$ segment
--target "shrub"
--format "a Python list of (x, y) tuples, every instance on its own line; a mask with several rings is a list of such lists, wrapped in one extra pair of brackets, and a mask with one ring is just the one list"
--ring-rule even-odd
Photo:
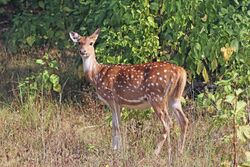
[(156, 60), (169, 60), (177, 64), (185, 66), (190, 72), (194, 78), (207, 82), (212, 81), (222, 76), (228, 66), (224, 59), (234, 59), (236, 54), (240, 54), (246, 57), (249, 53), (250, 44), (249, 40), (250, 28), (249, 20), (250, 12), (249, 10), (250, 2), (246, 0), (238, 1), (201, 1), (193, 0), (189, 1), (159, 0), (154, 1), (142, 0), (137, 1), (125, 0), (114, 0), (110, 1), (104, 0), (99, 1), (85, 0), (43, 1), (32, 2), (28, 0), (24, 0), (16, 3), (17, 11), (12, 20), (12, 25), (5, 37), (8, 48), (13, 51), (17, 51), (20, 48), (27, 48), (37, 46), (48, 45), (62, 49), (72, 47), (71, 43), (69, 43), (68, 32), (73, 30), (85, 34), (89, 34), (94, 31), (96, 27), (102, 27), (102, 33), (98, 41), (97, 52), (99, 60), (106, 63), (138, 63)]

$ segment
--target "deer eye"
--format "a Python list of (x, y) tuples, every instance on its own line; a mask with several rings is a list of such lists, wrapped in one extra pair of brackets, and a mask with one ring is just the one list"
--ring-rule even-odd
[(93, 44), (93, 42), (90, 42), (91, 47)]

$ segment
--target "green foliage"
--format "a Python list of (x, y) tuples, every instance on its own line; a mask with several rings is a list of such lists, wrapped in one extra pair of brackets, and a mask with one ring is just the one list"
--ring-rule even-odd
[[(78, 25), (81, 20), (82, 15), (86, 14), (81, 6), (79, 6), (79, 1), (47, 1), (43, 0), (39, 1), (31, 1), (25, 0), (23, 1), (19, 1), (15, 3), (18, 12), (13, 16), (12, 23), (11, 27), (6, 35), (7, 43), (8, 48), (13, 52), (17, 52), (17, 49), (23, 48), (27, 48), (37, 46), (47, 45), (62, 48), (66, 47), (67, 48), (69, 47), (68, 36), (65, 35), (70, 31), (75, 28), (77, 22)], [(74, 11), (70, 9), (73, 7)], [(69, 17), (70, 13), (72, 15)]]
[(59, 82), (60, 80), (59, 76), (54, 73), (59, 70), (59, 66), (56, 60), (50, 59), (48, 54), (46, 53), (43, 57), (42, 59), (36, 59), (36, 64), (40, 66), (40, 70), (36, 73), (33, 74), (27, 77), (23, 81), (19, 82), (18, 86), (19, 90), (19, 94), (21, 102), (23, 102), (27, 96), (32, 98), (32, 99), (38, 96), (39, 94), (44, 93), (50, 94), (52, 90), (59, 93), (61, 92), (61, 86)]
[(228, 45), (235, 48), (236, 52), (240, 52), (240, 54), (247, 55), (246, 48), (249, 50), (250, 45), (249, 40), (249, 17), (247, 14), (248, 11), (249, 1), (241, 1), (240, 3), (237, 1), (195, 1), (197, 0), (189, 1), (175, 1), (164, 1), (164, 5), (166, 5), (166, 11), (163, 15), (163, 30), (161, 34), (163, 40), (161, 45), (163, 48), (170, 46), (172, 50), (177, 50), (178, 55), (174, 57), (174, 61), (180, 64), (184, 63), (194, 76), (201, 75), (206, 82), (208, 82), (210, 78), (224, 73), (226, 67), (226, 63), (221, 54), (221, 48)]
[(128, 121), (132, 119), (136, 119), (137, 121), (144, 120), (149, 120), (151, 117), (153, 113), (153, 112), (154, 111), (149, 109), (142, 112), (141, 110), (130, 110), (128, 109), (122, 112), (122, 119), (126, 121)]
[(4, 5), (10, 2), (12, 0), (0, 0), (0, 5)]
[[(100, 57), (101, 61), (109, 63), (140, 63), (152, 60), (154, 58), (157, 56), (159, 47), (158, 26), (154, 20), (154, 16), (150, 12), (150, 7), (149, 2), (145, 1), (133, 2), (135, 1), (113, 1), (108, 8), (107, 13), (110, 13), (110, 15), (103, 19), (104, 28), (102, 29), (101, 42), (97, 49), (97, 53)], [(102, 2), (105, 4), (105, 1)], [(137, 4), (140, 3), (140, 5)]]
[[(248, 114), (246, 108), (249, 100), (250, 88), (249, 86), (250, 82), (250, 64), (245, 62), (244, 64), (244, 59), (239, 56), (232, 63), (233, 65), (229, 67), (225, 72), (224, 78), (216, 82), (217, 87), (215, 92), (206, 92), (199, 95), (197, 99), (198, 103), (202, 106), (209, 109), (210, 111), (214, 109), (217, 112), (214, 118), (213, 126), (222, 127), (228, 127), (231, 129), (236, 129), (228, 132), (223, 138), (224, 141), (228, 143), (232, 143), (239, 141), (239, 143), (247, 143), (250, 139), (250, 127), (247, 122)], [(247, 153), (248, 150), (243, 150)]]
[(154, 1), (142, 0), (137, 1), (127, 0), (108, 0), (94, 1), (90, 0), (58, 1), (54, 0), (50, 1), (42, 0), (34, 2), (27, 0), (15, 2), (19, 12), (13, 16), (12, 25), (5, 37), (7, 43), (10, 50), (15, 51), (20, 48), (26, 48), (44, 45), (51, 45), (61, 49), (73, 46), (69, 41), (68, 32), (74, 30), (86, 35), (94, 31), (96, 27), (101, 27), (102, 31), (97, 46), (97, 54), (100, 61), (106, 63), (138, 63), (155, 60), (169, 60), (177, 64), (185, 66), (187, 70), (190, 70), (193, 78), (201, 79), (207, 82), (211, 81), (222, 76), (227, 68), (229, 63), (235, 59), (235, 54), (245, 56), (250, 55), (250, 44), (249, 40), (250, 28), (250, 10), (249, 12), (250, 1), (245, 0), (239, 1), (220, 0), (216, 1), (201, 1), (193, 0), (189, 1), (159, 0)]
[[(139, 123), (145, 120), (150, 120), (150, 117), (151, 119), (153, 112), (154, 114), (154, 111), (150, 109), (144, 110), (146, 111), (136, 110), (128, 109), (124, 109), (121, 113), (121, 117), (122, 121), (127, 122), (133, 119), (138, 123)], [(111, 127), (112, 125), (112, 116), (111, 114), (106, 117), (106, 121)]]

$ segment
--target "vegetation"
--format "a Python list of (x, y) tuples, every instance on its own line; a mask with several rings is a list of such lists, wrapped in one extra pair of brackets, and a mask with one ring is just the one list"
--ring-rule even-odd
[[(0, 166), (116, 166), (164, 166), (166, 157), (166, 150), (158, 157), (152, 157), (154, 142), (159, 137), (161, 125), (150, 109), (144, 112), (138, 111), (124, 110), (122, 115), (123, 121), (122, 129), (123, 135), (124, 149), (120, 155), (115, 155), (110, 148), (110, 121), (111, 115), (102, 103), (96, 97), (93, 89), (82, 77), (82, 67), (73, 44), (69, 41), (68, 32), (75, 31), (86, 35), (92, 33), (97, 27), (101, 27), (101, 34), (96, 45), (96, 49), (98, 61), (104, 63), (141, 63), (151, 61), (168, 61), (183, 66), (187, 69), (189, 76), (187, 91), (184, 102), (184, 108), (191, 122), (185, 151), (182, 156), (175, 153), (175, 166), (250, 166), (250, 115), (249, 111), (250, 73), (250, 0), (220, 0), (204, 1), (192, 0), (188, 1), (180, 0), (140, 0), (136, 1), (128, 0), (102, 0), (98, 1), (88, 0), (49, 0), (32, 1), (28, 0), (0, 0), (0, 30), (1, 34), (0, 53), (0, 145)], [(179, 135), (179, 131), (176, 127), (171, 136), (174, 139)], [(172, 139), (174, 147), (178, 143)]]

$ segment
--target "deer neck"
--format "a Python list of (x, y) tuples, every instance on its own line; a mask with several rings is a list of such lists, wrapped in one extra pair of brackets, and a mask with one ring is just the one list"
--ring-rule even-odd
[(91, 55), (93, 56), (90, 56), (86, 58), (82, 58), (83, 62), (83, 67), (84, 73), (87, 78), (92, 84), (96, 85), (96, 81), (95, 80), (96, 76), (100, 70), (101, 66), (100, 65), (97, 61), (95, 55)]

